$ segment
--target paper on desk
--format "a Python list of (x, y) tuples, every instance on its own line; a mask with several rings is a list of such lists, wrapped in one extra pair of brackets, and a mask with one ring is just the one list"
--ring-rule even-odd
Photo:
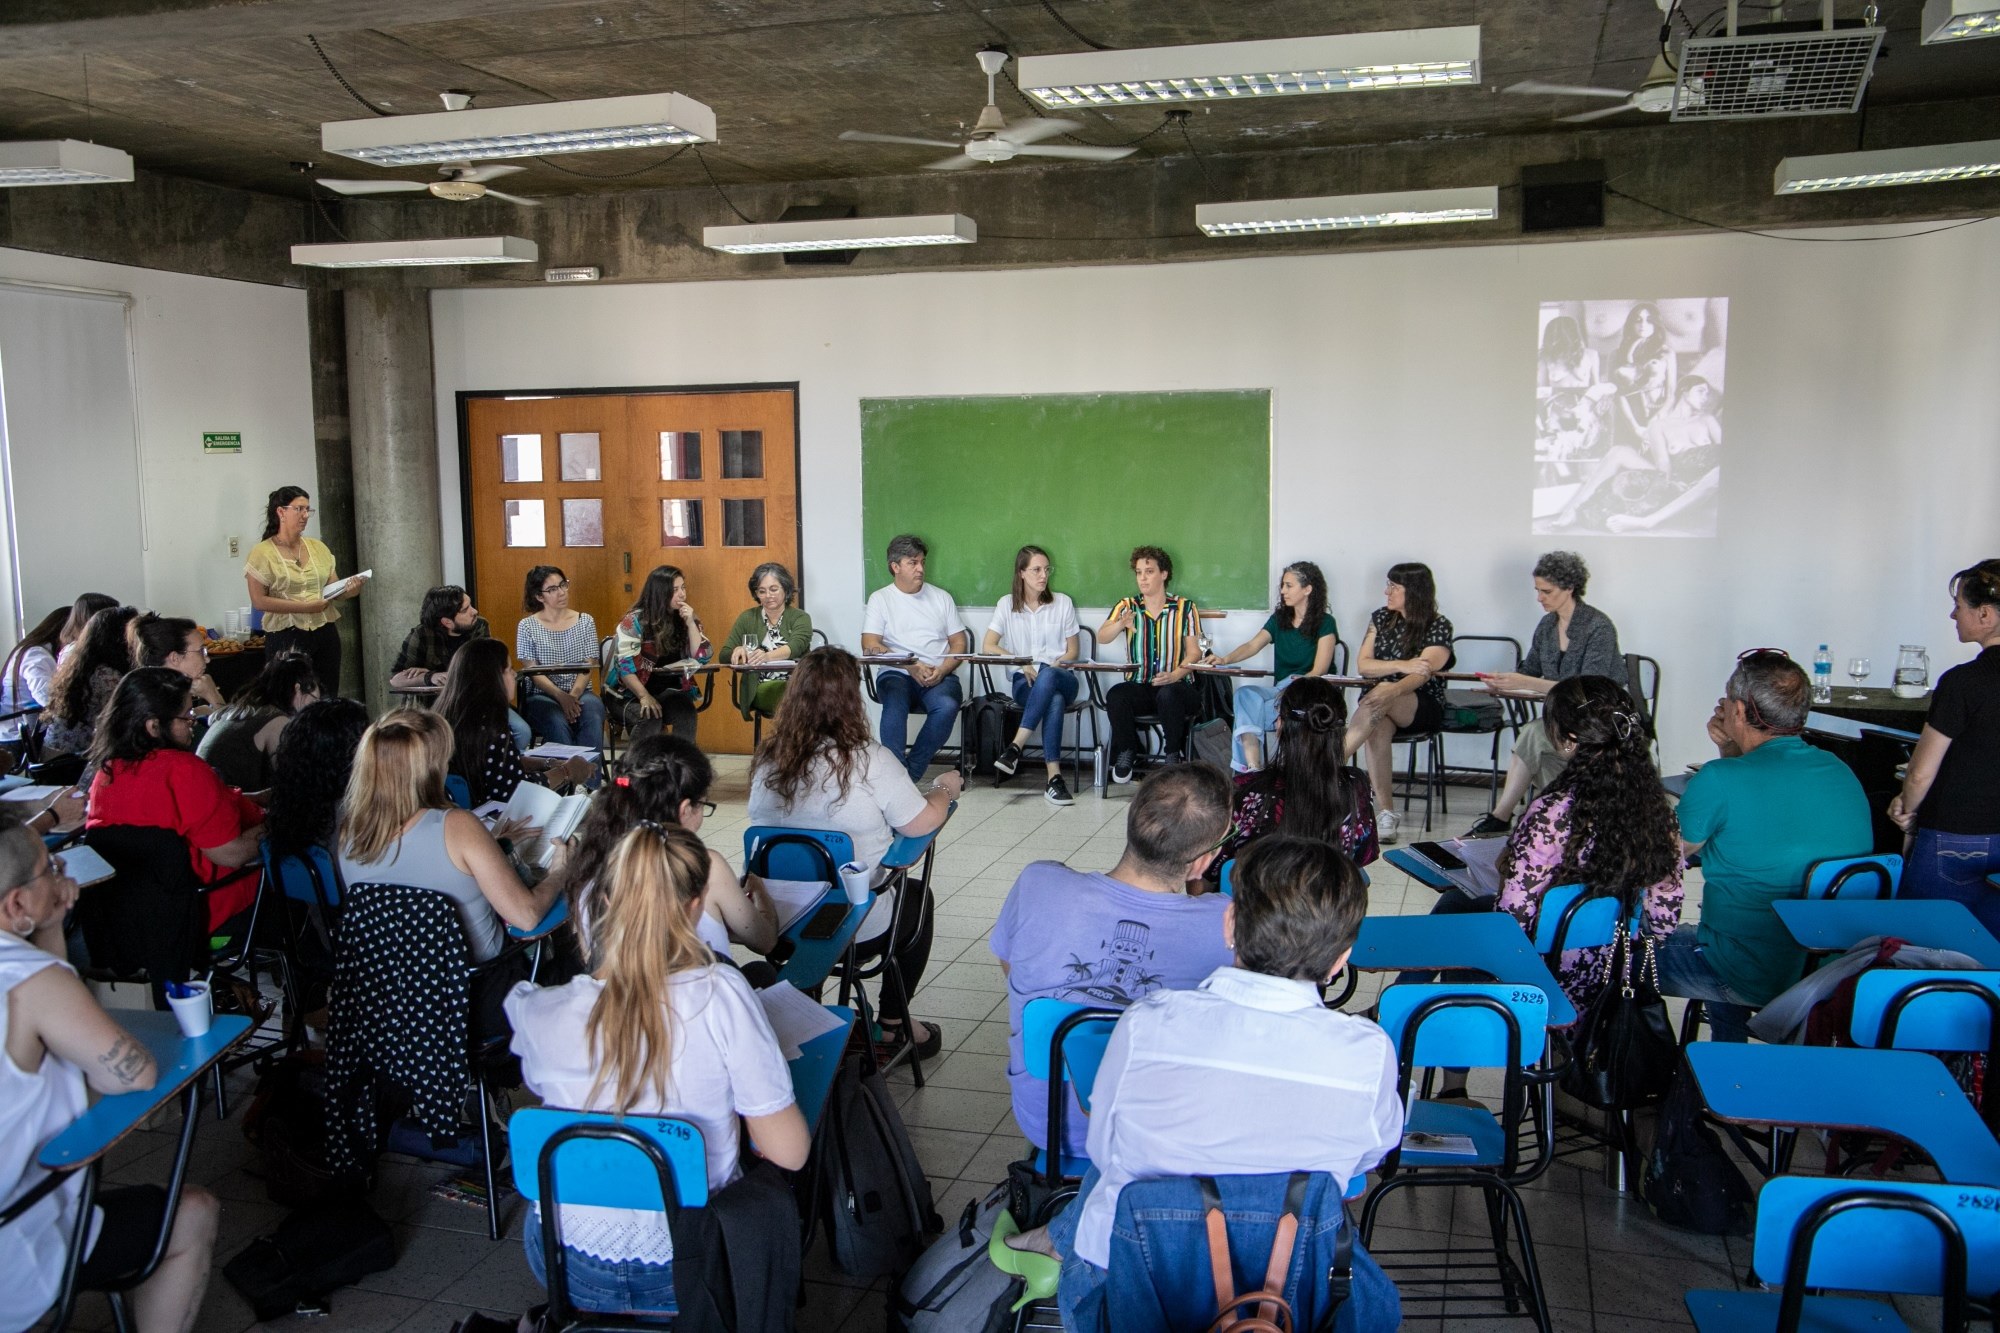
[(1412, 1130), (1404, 1135), (1402, 1146), (1403, 1151), (1418, 1151), (1451, 1156), (1476, 1156), (1478, 1151), (1472, 1138), (1467, 1135), (1435, 1134)]
[(815, 1038), (840, 1028), (842, 1021), (795, 987), (782, 982), (757, 992), (767, 1018), (787, 1060), (800, 1058), (802, 1046)]
[(822, 881), (797, 881), (765, 878), (761, 882), (776, 908), (778, 933), (782, 934), (824, 899), (829, 886)]
[(574, 758), (584, 758), (595, 759), (599, 751), (594, 747), (546, 742), (524, 752), (523, 756), (561, 762)]
[(65, 848), (58, 854), (62, 862), (64, 874), (76, 882), (79, 887), (88, 887), (112, 879), (115, 873), (112, 867), (96, 852), (88, 846), (79, 844)]
[(34, 802), (40, 804), (46, 804), (60, 794), (69, 789), (61, 785), (22, 785), (0, 792), (0, 800), (12, 802)]

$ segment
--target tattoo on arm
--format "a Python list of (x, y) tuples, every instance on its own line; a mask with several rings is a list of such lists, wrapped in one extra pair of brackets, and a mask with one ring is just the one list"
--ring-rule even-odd
[(99, 1057), (99, 1062), (106, 1072), (123, 1084), (133, 1084), (143, 1074), (150, 1061), (150, 1056), (143, 1046), (128, 1034), (121, 1033), (110, 1050)]

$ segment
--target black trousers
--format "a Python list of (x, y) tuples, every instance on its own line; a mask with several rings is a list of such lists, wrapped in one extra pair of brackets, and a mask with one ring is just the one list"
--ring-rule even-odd
[(1200, 692), (1192, 680), (1183, 680), (1170, 685), (1157, 687), (1148, 683), (1133, 681), (1114, 686), (1106, 694), (1105, 703), (1110, 723), (1112, 754), (1137, 753), (1139, 748), (1136, 718), (1142, 715), (1158, 715), (1163, 725), (1166, 749), (1171, 757), (1184, 757), (1189, 730), (1199, 711)]
[(265, 637), (265, 649), (267, 662), (283, 652), (301, 652), (311, 659), (320, 684), (321, 698), (334, 698), (340, 695), (341, 659), (341, 641), (337, 624), (330, 623), (313, 630), (286, 629), (269, 631)]

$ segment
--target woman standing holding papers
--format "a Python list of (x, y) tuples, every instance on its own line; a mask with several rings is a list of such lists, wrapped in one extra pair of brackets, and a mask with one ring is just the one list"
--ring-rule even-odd
[(1254, 772), (1264, 767), (1263, 733), (1274, 729), (1279, 695), (1296, 676), (1324, 676), (1330, 669), (1338, 633), (1334, 619), (1327, 613), (1327, 591), (1324, 577), (1316, 563), (1301, 561), (1287, 566), (1281, 576), (1277, 606), (1257, 634), (1224, 657), (1205, 659), (1213, 665), (1233, 665), (1270, 646), (1273, 651), (1273, 685), (1238, 684), (1233, 694), (1232, 765), (1236, 772)]
[(325, 594), (326, 585), (336, 582), (335, 560), (327, 545), (303, 535), (312, 512), (308, 492), (293, 485), (269, 493), (263, 537), (249, 552), (244, 569), (252, 607), (263, 614), (266, 649), (271, 655), (292, 650), (308, 654), (327, 697), (340, 693), (341, 647), (337, 623), (341, 615), (332, 603), (359, 595), (367, 575), (355, 575), (330, 599)]
[(1011, 672), (1011, 689), (1015, 703), (1023, 709), (1022, 721), (1013, 738), (994, 763), (1002, 781), (1017, 772), (1029, 736), (1040, 729), (1047, 775), (1044, 796), (1052, 805), (1067, 806), (1075, 803), (1059, 772), (1064, 714), (1078, 694), (1080, 680), (1063, 666), (1078, 659), (1081, 629), (1071, 597), (1049, 590), (1052, 566), (1047, 552), (1029, 544), (1017, 552), (1012, 592), (1000, 600), (982, 642), (982, 652), (1029, 658), (1030, 663)]
[(1357, 674), (1371, 679), (1356, 708), (1346, 737), (1350, 752), (1365, 746), (1367, 774), (1383, 804), (1376, 818), (1379, 841), (1386, 845), (1397, 841), (1400, 819), (1394, 810), (1393, 743), (1397, 730), (1434, 731), (1443, 723), (1444, 683), (1433, 676), (1449, 667), (1452, 656), (1452, 623), (1438, 612), (1433, 573), (1423, 563), (1407, 562), (1392, 566), (1386, 577), (1385, 605), (1374, 613), (1357, 655)]
[(2000, 559), (1987, 559), (1952, 576), (1953, 616), (1959, 642), (1978, 645), (1978, 656), (1943, 673), (1937, 683), (1922, 733), (1910, 760), (1904, 787), (1889, 807), (1889, 816), (1911, 836), (1902, 890), (1905, 897), (1948, 898), (1963, 902), (1989, 930), (2000, 926), (2000, 891), (1987, 884), (1987, 876), (2000, 870)]
[(1168, 593), (1172, 573), (1172, 560), (1162, 548), (1141, 545), (1130, 556), (1139, 595), (1121, 599), (1095, 636), (1104, 645), (1122, 633), (1128, 636), (1128, 660), (1141, 669), (1137, 677), (1109, 689), (1105, 702), (1112, 733), (1112, 783), (1132, 782), (1138, 747), (1137, 715), (1155, 711), (1162, 722), (1168, 755), (1184, 753), (1188, 732), (1199, 705), (1198, 693), (1191, 681), (1191, 665), (1201, 658), (1199, 612), (1193, 600)]
[[(786, 567), (773, 561), (758, 565), (749, 578), (749, 590), (756, 604), (738, 615), (725, 640), (732, 664), (755, 665), (776, 661), (798, 661), (811, 647), (812, 619), (805, 611), (790, 605), (796, 593), (795, 581)], [(780, 671), (756, 677), (738, 672), (734, 687), (739, 708), (768, 717), (774, 716), (786, 689), (786, 675)]]
[[(559, 567), (540, 565), (527, 572), (524, 590), (524, 609), (530, 613), (517, 624), (516, 655), (525, 663), (536, 666), (588, 663), (597, 659), (599, 639), (593, 616), (570, 607), (570, 581)], [(588, 671), (552, 676), (527, 676), (520, 692), (523, 712), (546, 741), (602, 749), (604, 702), (592, 691)]]

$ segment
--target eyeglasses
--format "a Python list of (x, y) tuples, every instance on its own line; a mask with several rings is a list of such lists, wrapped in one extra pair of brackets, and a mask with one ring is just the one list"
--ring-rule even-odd
[(570, 581), (564, 580), (556, 583), (545, 585), (542, 591), (545, 595), (559, 592), (567, 590), (571, 586)]
[(309, 506), (303, 506), (293, 505), (285, 507), (285, 511), (302, 516), (309, 516), (315, 511)]
[(704, 800), (694, 803), (701, 812), (704, 818), (709, 818), (714, 816), (719, 808), (716, 802)]
[(187, 722), (191, 724), (196, 720), (197, 716), (195, 712), (191, 710), (176, 715), (172, 720), (178, 722)]
[(1784, 649), (1766, 647), (1749, 649), (1738, 654), (1737, 662), (1742, 663), (1761, 658), (1769, 658), (1789, 663), (1793, 660)]

